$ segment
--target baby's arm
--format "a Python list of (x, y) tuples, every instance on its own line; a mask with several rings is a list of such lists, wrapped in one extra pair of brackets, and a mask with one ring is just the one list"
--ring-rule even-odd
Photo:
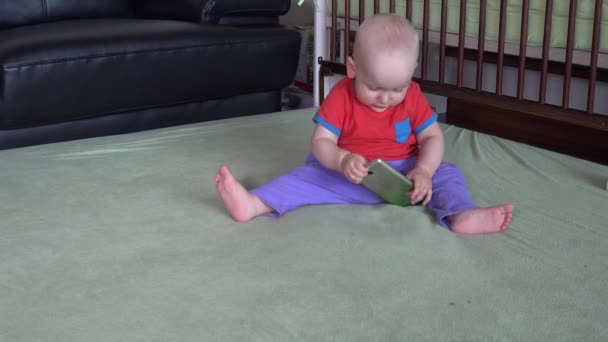
[(367, 173), (366, 162), (365, 158), (360, 155), (352, 153), (338, 147), (338, 137), (326, 128), (318, 124), (312, 137), (311, 148), (313, 154), (321, 164), (330, 169), (343, 173), (351, 182), (360, 183)]
[(407, 177), (411, 179), (414, 183), (414, 190), (411, 194), (411, 199), (413, 203), (417, 203), (422, 202), (423, 205), (427, 205), (432, 196), (432, 177), (442, 161), (444, 150), (444, 141), (442, 132), (438, 124), (435, 122), (423, 130), (417, 137), (419, 148), (418, 159), (417, 157), (416, 167), (407, 174)]
[(444, 150), (444, 141), (443, 134), (439, 126), (436, 121), (421, 132), (421, 133), (416, 136), (419, 147), (418, 157), (416, 166), (425, 169), (432, 177), (439, 166), (443, 158)]

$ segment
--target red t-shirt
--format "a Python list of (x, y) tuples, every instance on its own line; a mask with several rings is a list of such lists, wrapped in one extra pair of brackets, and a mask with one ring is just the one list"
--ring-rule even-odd
[(437, 115), (429, 105), (418, 84), (412, 81), (404, 99), (399, 105), (392, 107), (380, 113), (374, 111), (359, 101), (356, 95), (353, 80), (346, 77), (333, 87), (312, 121), (323, 126), (333, 133), (338, 137), (338, 147), (361, 155), (369, 161), (379, 157), (385, 160), (398, 160), (417, 155), (418, 148), (416, 135), (421, 133), (427, 127), (437, 121)]

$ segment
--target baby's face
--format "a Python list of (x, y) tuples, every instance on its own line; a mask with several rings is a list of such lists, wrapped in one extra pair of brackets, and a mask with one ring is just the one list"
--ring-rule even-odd
[(366, 65), (357, 65), (355, 88), (358, 99), (364, 104), (376, 112), (383, 112), (388, 108), (400, 104), (405, 98), (415, 66), (416, 62), (412, 60), (411, 56), (405, 56), (401, 54), (387, 54), (385, 55), (377, 55), (370, 59)]

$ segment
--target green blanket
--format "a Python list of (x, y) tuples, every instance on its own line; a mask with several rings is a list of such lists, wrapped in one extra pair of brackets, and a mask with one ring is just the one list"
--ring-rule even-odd
[[(578, 0), (577, 5), (577, 11), (575, 23), (575, 48), (581, 50), (591, 50), (594, 21), (595, 5), (595, 0)], [(555, 48), (566, 48), (567, 42), (569, 7), (570, 0), (555, 0), (553, 8), (551, 46)], [(543, 42), (546, 0), (531, 0), (529, 12), (528, 44), (534, 46), (541, 46)], [(509, 0), (507, 8), (506, 41), (519, 44), (521, 32), (522, 0)], [(499, 28), (500, 6), (501, 0), (488, 0), (486, 11), (486, 39), (497, 41)], [(478, 37), (479, 30), (479, 0), (468, 0), (466, 9), (465, 32), (467, 36)], [(447, 31), (453, 33), (459, 33), (460, 0), (448, 0), (447, 23)], [(600, 51), (608, 53), (608, 2), (604, 0), (601, 25)], [(441, 26), (441, 0), (430, 0), (430, 30), (439, 31)], [(423, 20), (423, 8), (424, 0), (413, 0), (412, 7), (412, 20), (415, 27), (422, 28)], [(351, 18), (359, 18), (359, 0), (351, 0)], [(396, 1), (396, 13), (405, 17), (407, 1)], [(365, 16), (373, 14), (374, 0), (365, 0)], [(389, 13), (390, 0), (380, 0), (380, 13)], [(338, 0), (338, 15), (344, 16), (345, 10), (345, 0)], [(332, 2), (328, 0), (328, 5), (331, 11)]]
[(474, 198), (482, 206), (512, 201), (516, 206), (512, 226), (503, 234), (460, 237), (439, 226), (423, 207), (332, 205), (303, 207), (279, 219), (261, 217), (242, 225), (229, 219), (215, 193), (214, 174), (223, 162), (249, 187), (261, 184), (301, 163), (307, 156), (314, 109), (210, 122), (126, 135), (0, 151), (0, 341), (429, 341), (605, 341), (608, 336), (608, 193), (605, 189), (608, 167), (446, 125), (446, 160), (457, 163), (466, 175)]

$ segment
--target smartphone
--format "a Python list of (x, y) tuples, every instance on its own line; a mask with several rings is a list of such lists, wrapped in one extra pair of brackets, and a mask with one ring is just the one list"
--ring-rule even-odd
[(363, 179), (362, 184), (367, 188), (381, 197), (388, 203), (401, 206), (407, 206), (412, 205), (410, 197), (407, 193), (412, 191), (414, 187), (413, 182), (408, 179), (402, 174), (381, 159), (376, 159), (367, 164), (368, 170), (368, 175)]

